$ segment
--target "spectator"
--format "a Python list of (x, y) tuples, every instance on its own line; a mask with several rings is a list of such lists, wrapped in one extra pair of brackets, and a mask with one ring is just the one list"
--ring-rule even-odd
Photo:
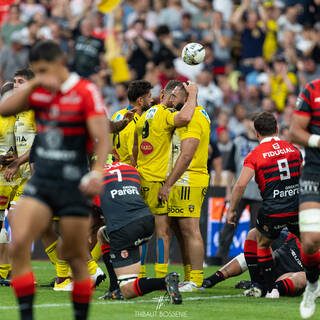
[(25, 22), (32, 20), (33, 15), (39, 12), (42, 14), (45, 14), (46, 12), (45, 7), (41, 4), (38, 3), (34, 0), (26, 0), (20, 4), (20, 8), (22, 13), (22, 20)]
[(245, 73), (251, 72), (255, 56), (263, 56), (263, 46), (265, 38), (265, 32), (258, 24), (259, 18), (257, 12), (251, 8), (250, 0), (244, 0), (239, 7), (235, 11), (231, 20), (233, 27), (241, 36), (241, 42), (242, 46), (241, 59), (240, 63), (241, 65), (241, 70)]
[(220, 126), (216, 128), (217, 138), (217, 145), (222, 157), (223, 169), (224, 171), (226, 168), (226, 164), (230, 154), (232, 147), (232, 140), (228, 129), (229, 128)]
[(226, 81), (224, 81), (220, 86), (221, 89), (223, 94), (223, 101), (222, 106), (223, 110), (230, 112), (232, 112), (231, 111), (236, 103), (238, 102), (237, 99), (236, 95), (232, 88), (231, 84)]
[(168, 26), (170, 30), (173, 30), (179, 27), (181, 23), (182, 13), (182, 8), (181, 1), (179, 0), (168, 0), (167, 5), (166, 7), (161, 10), (159, 17), (159, 24)]
[(24, 22), (21, 20), (20, 15), (20, 10), (19, 5), (11, 5), (9, 9), (8, 20), (7, 22), (2, 25), (1, 31), (1, 35), (3, 42), (6, 46), (9, 46), (11, 42), (11, 37), (14, 32), (23, 29), (25, 26)]
[(172, 61), (177, 57), (178, 57), (180, 52), (174, 44), (174, 40), (167, 25), (161, 25), (157, 28), (156, 33), (156, 35), (158, 39), (158, 41), (157, 48), (153, 51), (155, 51), (155, 55), (154, 62), (158, 65), (163, 62)]
[(262, 57), (256, 57), (254, 60), (253, 66), (254, 70), (247, 75), (246, 78), (246, 85), (249, 87), (251, 85), (259, 86), (258, 78), (260, 74), (265, 72), (266, 68), (266, 62), (264, 58)]
[(297, 83), (297, 79), (294, 73), (288, 72), (288, 68), (287, 66), (285, 57), (282, 55), (276, 55), (274, 59), (273, 66), (274, 71), (272, 73), (269, 77), (270, 79), (270, 90), (271, 88), (270, 97), (275, 101), (278, 111), (281, 112), (284, 110), (286, 97), (287, 97), (289, 93), (294, 93), (296, 89)]
[(222, 13), (217, 11), (213, 12), (213, 19), (211, 29), (204, 32), (203, 37), (206, 42), (211, 42), (212, 44), (214, 55), (216, 58), (224, 64), (231, 59), (231, 48), (232, 30), (228, 28), (223, 24)]
[(216, 186), (221, 186), (222, 182), (222, 158), (216, 142), (211, 141), (209, 145), (208, 166), (208, 171), (210, 175), (210, 185), (213, 186), (218, 187)]
[(191, 19), (191, 15), (188, 13), (183, 13), (181, 21), (181, 25), (177, 28), (172, 31), (172, 35), (174, 39), (176, 46), (179, 47), (181, 43), (188, 42), (196, 42), (200, 40), (200, 34), (198, 30), (192, 26)]
[(38, 34), (40, 27), (37, 21), (33, 20), (30, 20), (24, 28), (20, 31), (20, 35), (25, 39), (25, 43), (29, 46), (31, 47), (38, 39)]
[(279, 26), (278, 33), (278, 41), (281, 42), (284, 40), (284, 33), (287, 29), (295, 33), (296, 35), (302, 32), (302, 27), (297, 21), (297, 17), (299, 13), (299, 7), (300, 6), (297, 5), (293, 6), (287, 6), (284, 14), (279, 17), (278, 22), (278, 28)]
[(161, 71), (159, 75), (159, 79), (162, 89), (163, 89), (170, 80), (178, 80), (182, 82), (184, 82), (188, 81), (188, 78), (179, 74), (176, 70), (173, 63), (169, 61), (162, 65), (162, 73)]
[(98, 11), (94, 13), (93, 25), (94, 23), (93, 29), (92, 36), (99, 39), (103, 41), (106, 39), (107, 35), (107, 29), (105, 25), (105, 18), (104, 14)]
[(135, 3), (133, 5), (134, 11), (129, 14), (126, 21), (127, 26), (131, 26), (136, 20), (140, 19), (144, 19), (145, 21), (145, 25), (146, 29), (153, 31), (155, 31), (158, 25), (158, 21), (159, 19), (157, 13), (152, 10), (150, 10), (150, 0), (138, 0), (133, 2)]
[(104, 47), (103, 42), (99, 39), (92, 36), (93, 26), (91, 20), (86, 18), (81, 23), (80, 30), (81, 34), (77, 38), (75, 42), (74, 49), (74, 56), (73, 69), (81, 76), (87, 78), (94, 73), (98, 72), (100, 64), (100, 60), (104, 52)]
[(28, 59), (28, 51), (25, 46), (26, 44), (25, 40), (20, 34), (20, 32), (16, 31), (11, 36), (11, 45), (3, 48), (0, 52), (0, 80), (2, 81), (14, 79), (13, 78), (15, 71), (26, 68), (29, 64)]
[(136, 73), (138, 79), (142, 79), (145, 73), (146, 69), (145, 69), (147, 62), (152, 60), (153, 56), (152, 49), (153, 45), (150, 38), (150, 33), (144, 31), (145, 23), (143, 20), (138, 20), (134, 23), (132, 32), (127, 32), (127, 38), (129, 42), (129, 50), (127, 54), (127, 60), (130, 66)]
[(301, 62), (300, 60), (297, 64), (298, 72), (298, 77), (301, 91), (305, 84), (309, 82), (318, 78), (319, 78), (320, 74), (320, 65), (315, 63), (314, 59), (310, 56), (304, 56)]
[(246, 108), (243, 104), (239, 103), (234, 106), (232, 115), (230, 118), (228, 125), (229, 130), (232, 130), (236, 137), (246, 132), (245, 121), (247, 118), (247, 112)]
[(189, 2), (190, 2), (197, 6), (200, 9), (193, 16), (192, 22), (195, 27), (201, 30), (207, 30), (211, 28), (212, 24), (213, 9), (212, 5), (212, 1), (208, 0), (193, 1), (189, 0)]
[(248, 114), (259, 112), (259, 111), (261, 107), (261, 93), (258, 86), (252, 85), (247, 88), (246, 89), (246, 95), (242, 102), (245, 106), (247, 110)]
[(207, 111), (210, 118), (212, 119), (216, 113), (216, 108), (220, 109), (223, 104), (223, 94), (221, 89), (214, 83), (213, 78), (213, 73), (209, 70), (204, 70), (198, 75), (197, 79), (198, 86), (198, 104), (203, 106)]
[(261, 111), (272, 112), (270, 113), (275, 113), (277, 112), (276, 108), (276, 104), (275, 103), (271, 98), (267, 97), (266, 97), (262, 99), (261, 106)]

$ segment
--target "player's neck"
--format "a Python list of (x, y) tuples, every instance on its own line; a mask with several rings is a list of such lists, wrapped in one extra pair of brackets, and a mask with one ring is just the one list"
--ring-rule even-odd
[(70, 73), (67, 68), (63, 68), (61, 71), (60, 75), (59, 73), (59, 78), (61, 82), (62, 83), (63, 83), (70, 77)]
[(134, 108), (132, 110), (137, 114), (138, 114), (140, 117), (142, 113), (142, 109), (138, 104), (132, 103), (129, 104)]
[(259, 143), (265, 139), (275, 138), (279, 136), (278, 135), (277, 133), (273, 135), (263, 136), (257, 135), (257, 136)]

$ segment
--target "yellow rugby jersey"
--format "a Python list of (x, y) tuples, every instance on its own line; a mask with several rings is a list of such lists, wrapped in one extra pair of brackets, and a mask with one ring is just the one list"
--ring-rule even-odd
[(0, 154), (3, 155), (10, 151), (15, 153), (16, 149), (15, 144), (14, 130), (15, 120), (15, 116), (5, 117), (0, 116)]
[[(112, 138), (113, 150), (118, 156), (120, 162), (130, 164), (131, 166), (130, 156), (132, 155), (132, 151), (134, 142), (134, 135), (136, 123), (140, 119), (139, 115), (135, 113), (133, 120), (121, 131), (115, 134), (111, 134)], [(119, 121), (123, 119), (124, 115), (132, 109), (129, 108), (125, 108), (113, 114), (111, 120), (115, 121)]]
[(136, 132), (138, 136), (138, 149), (137, 168), (142, 178), (147, 181), (165, 181), (168, 168), (169, 154), (171, 143), (172, 133), (174, 129), (174, 118), (176, 110), (167, 107), (163, 105), (156, 105), (152, 107), (142, 115), (136, 125)]
[[(36, 127), (34, 111), (29, 109), (28, 111), (24, 111), (16, 115), (16, 118), (14, 126), (15, 143), (16, 145), (17, 153), (19, 157), (26, 153), (29, 149), (30, 150), (33, 143), (34, 138), (36, 134)], [(30, 174), (30, 168), (29, 163), (26, 163), (20, 167), (21, 178), (27, 178)]]
[[(14, 133), (15, 116), (5, 117), (0, 116), (0, 154), (3, 155), (9, 152), (16, 152)], [(5, 180), (3, 174), (5, 170), (5, 168), (3, 168), (0, 172), (0, 184), (2, 187), (9, 186), (13, 186), (17, 184), (17, 181), (15, 180), (9, 182)]]
[(173, 163), (169, 166), (173, 168), (173, 167), (180, 153), (181, 141), (188, 138), (194, 138), (199, 139), (199, 144), (192, 160), (188, 168), (175, 185), (180, 186), (203, 187), (208, 185), (209, 180), (209, 176), (207, 168), (208, 155), (208, 151), (210, 139), (210, 118), (202, 106), (197, 106), (191, 121), (187, 126), (176, 129), (173, 136), (172, 143), (172, 159)]

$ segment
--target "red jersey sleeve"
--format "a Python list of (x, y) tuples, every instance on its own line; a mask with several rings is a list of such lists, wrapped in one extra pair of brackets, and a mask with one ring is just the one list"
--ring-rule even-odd
[(298, 115), (309, 117), (311, 117), (312, 107), (312, 88), (310, 84), (306, 84), (302, 91), (300, 93), (297, 99), (295, 108), (294, 113)]
[(94, 116), (107, 116), (106, 106), (102, 96), (97, 87), (92, 83), (88, 82), (85, 86), (85, 89), (83, 93), (83, 97), (84, 109), (85, 119), (87, 119)]
[(254, 170), (256, 169), (255, 158), (253, 152), (252, 150), (246, 157), (244, 161), (243, 167), (248, 167)]

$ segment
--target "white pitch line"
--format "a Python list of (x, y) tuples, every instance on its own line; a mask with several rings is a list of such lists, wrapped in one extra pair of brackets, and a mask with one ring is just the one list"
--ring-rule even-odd
[[(151, 298), (153, 299), (143, 300), (130, 300), (120, 301), (116, 300), (114, 301), (92, 302), (91, 305), (96, 305), (117, 304), (126, 304), (147, 303), (156, 303), (158, 302), (158, 298)], [(227, 298), (242, 297), (244, 297), (243, 294), (238, 294), (236, 295), (229, 295), (213, 296), (207, 297), (209, 296), (200, 297), (202, 296), (191, 297), (187, 297), (183, 298), (183, 301), (205, 300), (211, 300)], [(34, 308), (50, 308), (63, 307), (67, 307), (71, 306), (71, 303), (62, 303), (60, 304), (42, 304), (34, 305)], [(0, 310), (13, 310), (18, 309), (18, 306), (0, 306)]]

